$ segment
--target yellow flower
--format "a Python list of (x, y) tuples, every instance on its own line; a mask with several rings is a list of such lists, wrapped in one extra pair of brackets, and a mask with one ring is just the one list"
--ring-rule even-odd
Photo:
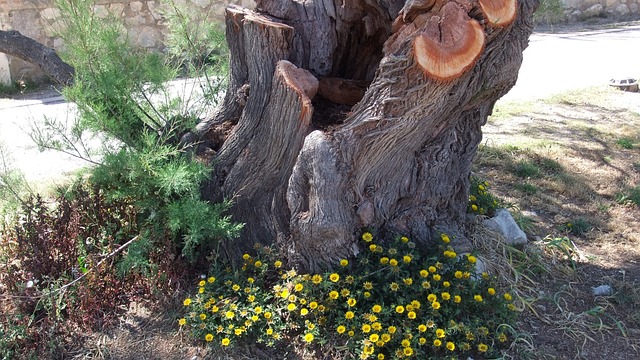
[(403, 236), (402, 238), (401, 236), (401, 240), (403, 243), (407, 243), (409, 240), (409, 238), (405, 236)]
[(369, 340), (375, 343), (376, 342), (379, 340), (379, 335), (377, 334), (372, 334), (369, 336)]
[(211, 312), (213, 313), (217, 313), (219, 310), (218, 306), (215, 306), (215, 305), (211, 308)]
[(428, 277), (428, 271), (423, 269), (424, 270), (421, 270), (419, 274), (420, 274), (420, 276), (425, 278)]
[(506, 301), (510, 301), (512, 300), (512, 296), (508, 293), (505, 293), (503, 296)]
[(398, 261), (397, 260), (392, 258), (392, 259), (389, 260), (389, 264), (394, 267), (398, 265)]
[(248, 301), (252, 303), (255, 302), (255, 296), (253, 295), (249, 295), (247, 299), (248, 299)]
[(238, 291), (240, 288), (241, 287), (237, 284), (235, 284), (232, 286), (232, 290), (234, 291)]
[(340, 262), (340, 266), (345, 267), (347, 266), (349, 262), (348, 261), (347, 259), (341, 259)]
[(371, 252), (375, 252), (377, 248), (377, 245), (373, 244), (372, 243), (369, 247), (369, 249)]
[(201, 280), (198, 285), (198, 286), (202, 287), (205, 286), (206, 282), (203, 280)]
[(318, 307), (318, 311), (323, 312), (325, 311), (325, 306), (323, 305), (319, 305)]
[(244, 255), (243, 253), (243, 258), (244, 260), (248, 260), (250, 259), (250, 255), (246, 253)]
[(377, 356), (377, 359), (380, 360), (384, 360), (385, 358), (385, 357), (383, 353), (379, 353)]
[(447, 342), (446, 347), (449, 351), (454, 351), (455, 349), (455, 344), (452, 342)]
[(409, 347), (407, 347), (403, 349), (403, 352), (405, 356), (409, 357), (413, 355), (413, 349)]
[(422, 284), (421, 284), (424, 289), (430, 289), (431, 287), (430, 283), (427, 281), (423, 281)]
[(379, 322), (373, 322), (375, 323), (371, 324), (372, 328), (373, 329), (377, 331), (380, 331), (382, 328), (382, 324)]
[(436, 329), (436, 334), (437, 338), (444, 338), (445, 336), (446, 335), (444, 330), (442, 329)]
[(413, 308), (414, 309), (420, 309), (421, 303), (417, 300), (413, 300), (411, 303), (411, 305)]
[(454, 275), (455, 277), (459, 279), (462, 278), (463, 274), (461, 270), (460, 272), (459, 270), (455, 272)]
[(288, 298), (289, 294), (289, 293), (288, 289), (283, 289), (281, 293), (280, 292), (280, 296), (284, 299)]
[(314, 335), (311, 333), (307, 333), (306, 335), (305, 333), (304, 340), (308, 343), (309, 343), (313, 341), (314, 339)]
[(437, 309), (436, 310), (440, 308), (441, 306), (441, 304), (437, 301), (433, 301), (431, 305), (433, 309)]
[(260, 314), (262, 312), (262, 308), (261, 306), (257, 306), (254, 308), (254, 312), (257, 314)]
[(369, 232), (365, 232), (364, 234), (363, 232), (362, 238), (365, 242), (369, 242), (373, 240), (373, 235)]
[(294, 288), (295, 291), (298, 292), (302, 291), (304, 287), (303, 284), (299, 283), (297, 283)]
[(300, 312), (301, 315), (303, 316), (307, 315), (309, 311), (307, 310), (309, 309), (303, 308), (302, 308)]
[(403, 262), (408, 263), (410, 263), (412, 261), (412, 257), (409, 255), (405, 255), (403, 258)]
[(362, 325), (362, 331), (365, 333), (367, 333), (371, 331), (371, 326), (369, 324), (366, 324)]
[(345, 279), (345, 282), (349, 284), (353, 284), (355, 280), (355, 279), (352, 275), (348, 275)]
[(459, 295), (455, 295), (454, 298), (454, 302), (456, 303), (460, 303), (461, 301), (461, 297)]
[(374, 287), (373, 286), (372, 282), (365, 282), (363, 286), (365, 290), (370, 290)]
[(350, 291), (348, 289), (344, 288), (342, 289), (341, 289), (340, 293), (343, 297), (347, 297), (350, 293)]
[(423, 324), (420, 324), (418, 327), (418, 331), (421, 332), (425, 332), (427, 330), (427, 326)]
[(193, 301), (189, 298), (188, 298), (184, 300), (183, 305), (185, 306), (189, 306), (192, 302)]
[(336, 328), (336, 332), (339, 334), (343, 334), (346, 330), (346, 327), (342, 325), (340, 325)]
[(434, 274), (433, 276), (433, 280), (436, 281), (440, 281), (441, 279), (441, 275), (437, 274)]
[(355, 306), (356, 302), (357, 301), (353, 298), (349, 298), (347, 302), (348, 306), (352, 307)]
[(427, 296), (427, 300), (430, 302), (436, 301), (437, 300), (437, 296), (434, 294), (430, 294)]
[(407, 317), (410, 319), (415, 319), (416, 317), (416, 313), (413, 311), (411, 311), (407, 313)]
[(477, 259), (472, 255), (468, 255), (467, 258), (468, 262), (474, 264), (472, 263), (476, 263)]
[(387, 328), (389, 334), (393, 334), (396, 332), (397, 328), (394, 326), (389, 326), (388, 329)]
[(413, 283), (413, 279), (411, 278), (407, 278), (403, 279), (403, 281), (406, 285), (411, 286)]
[(397, 291), (399, 289), (399, 285), (395, 282), (392, 282), (390, 285), (390, 289), (393, 291)]
[(502, 342), (506, 342), (507, 340), (507, 335), (504, 333), (500, 333), (499, 337), (498, 338), (499, 341)]
[(334, 290), (329, 293), (329, 297), (334, 300), (337, 299), (338, 299), (339, 295), (340, 294), (336, 291)]
[(263, 316), (266, 318), (264, 319), (271, 319), (272, 317), (272, 313), (267, 311), (268, 312), (265, 312)]
[(444, 287), (450, 287), (450, 282), (446, 281), (444, 281), (443, 284)]
[(372, 307), (372, 312), (376, 313), (380, 313), (382, 309), (381, 305), (380, 305), (377, 304)]
[(329, 278), (333, 283), (334, 281), (334, 283), (339, 281), (340, 277), (337, 273), (332, 273), (329, 277)]
[(363, 295), (365, 298), (369, 298), (371, 295), (371, 293), (367, 291), (366, 290), (363, 294)]
[(475, 295), (474, 298), (474, 300), (478, 302), (482, 302), (483, 300), (482, 296), (480, 295)]
[(437, 270), (438, 269), (434, 266), (430, 266), (428, 269), (429, 272), (431, 273), (435, 273)]
[(227, 319), (231, 319), (235, 317), (235, 313), (232, 311), (228, 311), (225, 314), (225, 316)]
[(287, 307), (288, 310), (291, 311), (295, 310), (297, 306), (296, 305), (295, 303), (289, 303)]
[(482, 343), (480, 343), (477, 348), (479, 352), (483, 353), (488, 351), (488, 346), (486, 344)]
[(206, 314), (202, 313), (199, 315), (200, 320), (204, 321), (206, 318), (207, 317)]
[(314, 301), (313, 301), (309, 303), (309, 307), (310, 309), (314, 310), (318, 307), (318, 303)]
[(223, 338), (221, 342), (222, 346), (228, 346), (230, 343), (230, 339), (228, 338)]
[(380, 263), (383, 265), (385, 265), (389, 263), (389, 258), (387, 257), (383, 257), (380, 259)]
[(184, 318), (180, 318), (178, 322), (180, 326), (184, 326), (186, 323), (186, 319)]
[(387, 333), (385, 333), (381, 336), (381, 340), (386, 343), (387, 341), (388, 343), (391, 339), (391, 335)]
[(451, 296), (448, 292), (443, 292), (442, 294), (441, 292), (441, 296), (443, 300), (449, 300)]
[(350, 311), (347, 311), (345, 314), (345, 318), (348, 319), (353, 319), (355, 315), (354, 312)]
[(274, 263), (274, 267), (277, 268), (283, 267), (282, 266), (282, 261), (278, 260), (277, 259)]
[(352, 337), (353, 337), (355, 333), (354, 332), (353, 330), (350, 330), (348, 333), (349, 336)]
[(397, 313), (402, 314), (405, 310), (404, 306), (400, 305), (396, 306), (395, 310)]
[(494, 288), (488, 288), (487, 292), (488, 292), (489, 295), (495, 295), (495, 291), (496, 292)]
[(478, 209), (477, 205), (473, 204), (472, 205), (471, 207), (473, 211), (477, 211)]
[(321, 275), (316, 274), (314, 275), (313, 275), (311, 279), (314, 284), (317, 285), (321, 283), (323, 279)]
[(450, 241), (450, 239), (447, 234), (442, 233), (440, 236), (441, 236), (441, 240), (445, 243), (449, 243)]
[(206, 334), (205, 339), (208, 343), (209, 342), (213, 340), (213, 335), (209, 333), (210, 334)]
[(254, 265), (256, 268), (260, 268), (262, 266), (262, 262), (260, 261), (256, 261), (254, 264)]
[(436, 338), (433, 342), (433, 345), (437, 347), (440, 347), (442, 343), (441, 340), (437, 339)]
[(242, 334), (243, 330), (240, 328), (236, 328), (234, 331), (234, 332), (236, 336), (240, 336)]
[(259, 317), (256, 315), (252, 315), (251, 319), (254, 323), (255, 322), (259, 321)]

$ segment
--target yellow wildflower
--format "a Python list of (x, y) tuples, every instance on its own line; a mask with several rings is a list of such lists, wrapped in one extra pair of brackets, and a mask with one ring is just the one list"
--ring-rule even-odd
[(363, 232), (362, 238), (365, 242), (369, 242), (373, 240), (373, 235), (369, 232), (365, 232), (364, 234)]
[(337, 273), (332, 273), (329, 278), (330, 280), (330, 281), (334, 282), (334, 283), (339, 281), (340, 277)]
[(213, 335), (209, 333), (210, 334), (206, 334), (205, 339), (208, 343), (209, 342), (213, 340)]

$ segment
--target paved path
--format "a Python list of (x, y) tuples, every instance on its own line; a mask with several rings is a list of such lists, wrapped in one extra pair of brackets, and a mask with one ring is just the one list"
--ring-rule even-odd
[[(573, 33), (536, 33), (531, 37), (529, 46), (524, 53), (524, 60), (517, 84), (503, 99), (508, 100), (534, 99), (569, 90), (606, 84), (612, 76), (629, 76), (640, 78), (640, 24), (624, 28)], [(60, 176), (81, 166), (83, 162), (72, 157), (49, 151), (41, 153), (34, 149), (27, 132), (30, 123), (46, 116), (54, 116), (59, 119), (64, 119), (72, 113), (73, 106), (66, 104), (53, 92), (48, 96), (35, 100), (12, 100), (0, 99), (0, 141), (12, 153), (15, 165), (24, 172), (27, 179), (39, 181)]]

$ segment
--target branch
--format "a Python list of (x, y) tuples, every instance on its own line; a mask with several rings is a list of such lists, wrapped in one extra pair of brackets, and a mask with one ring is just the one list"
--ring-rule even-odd
[(18, 31), (0, 31), (0, 51), (7, 54), (21, 59), (38, 66), (41, 70), (57, 82), (63, 85), (69, 86), (73, 83), (74, 69), (72, 66), (64, 62), (58, 55), (54, 49), (47, 47), (33, 39), (23, 35)]

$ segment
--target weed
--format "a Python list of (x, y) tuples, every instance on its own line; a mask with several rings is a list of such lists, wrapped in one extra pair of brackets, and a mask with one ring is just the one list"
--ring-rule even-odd
[(616, 145), (624, 149), (633, 149), (634, 147), (634, 141), (628, 138), (621, 138), (617, 140), (616, 141)]
[(621, 192), (616, 196), (617, 203), (632, 203), (636, 205), (636, 206), (640, 206), (640, 185), (636, 185), (638, 186), (628, 188)]
[(540, 168), (534, 163), (530, 161), (526, 160), (522, 160), (517, 162), (514, 166), (513, 171), (514, 175), (523, 178), (534, 178), (540, 175)]
[(538, 191), (538, 187), (530, 183), (523, 183), (521, 184), (513, 184), (513, 187), (523, 192), (527, 195), (535, 195)]
[(550, 24), (555, 24), (560, 22), (564, 20), (564, 8), (563, 4), (561, 0), (542, 0), (538, 8), (534, 14), (534, 21), (540, 23), (544, 22)]

